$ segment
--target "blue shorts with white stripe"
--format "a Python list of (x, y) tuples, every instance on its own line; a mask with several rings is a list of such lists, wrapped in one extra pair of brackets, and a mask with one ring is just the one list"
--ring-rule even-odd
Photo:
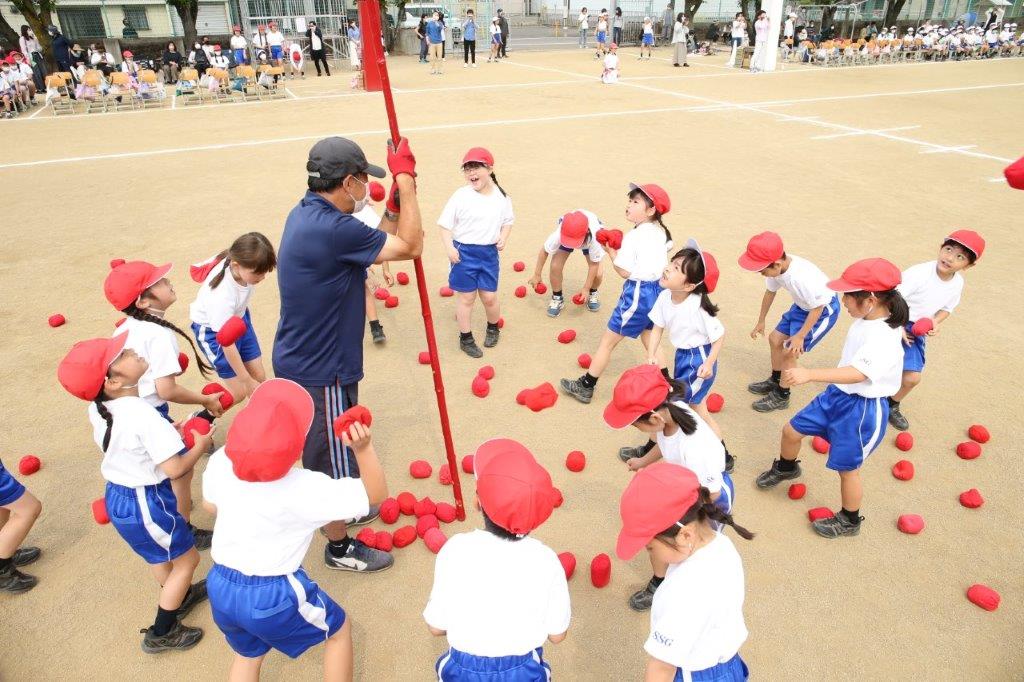
[(701, 378), (696, 375), (699, 367), (705, 363), (711, 351), (712, 344), (686, 349), (677, 349), (674, 364), (674, 380), (685, 385), (687, 389), (686, 402), (691, 405), (699, 405), (703, 403), (712, 388), (717, 377), (718, 365), (717, 361), (713, 364), (711, 377)]
[(194, 539), (187, 522), (177, 511), (177, 501), (168, 478), (158, 484), (136, 487), (129, 487), (107, 482), (105, 493), (106, 510), (112, 525), (133, 550), (149, 564), (158, 564), (173, 560), (184, 554), (194, 547)]
[(539, 647), (527, 654), (496, 657), (478, 656), (451, 649), (440, 657), (434, 666), (439, 680), (446, 682), (544, 682), (551, 679), (551, 670), (549, 665), (543, 658), (543, 648)]
[(799, 433), (806, 436), (821, 436), (830, 442), (830, 447), (826, 467), (836, 471), (851, 471), (860, 468), (868, 456), (877, 448), (885, 434), (889, 412), (889, 403), (886, 397), (868, 398), (855, 394), (848, 394), (831, 384), (788, 422)]
[(645, 281), (625, 280), (622, 292), (609, 320), (607, 328), (611, 331), (625, 337), (636, 338), (644, 331), (652, 328), (653, 324), (649, 317), (649, 313), (662, 289), (657, 281)]
[[(839, 318), (840, 310), (840, 304), (837, 295), (825, 306), (819, 319), (804, 338), (803, 352), (809, 351), (822, 340), (835, 325)], [(787, 337), (791, 337), (801, 330), (806, 320), (808, 313), (794, 303), (789, 310), (784, 314), (774, 329)]]

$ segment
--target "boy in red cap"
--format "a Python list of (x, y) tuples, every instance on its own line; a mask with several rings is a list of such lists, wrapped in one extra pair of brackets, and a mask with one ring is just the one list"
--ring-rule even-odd
[[(960, 302), (964, 284), (963, 271), (973, 266), (985, 251), (985, 241), (978, 233), (971, 230), (958, 230), (947, 236), (940, 248), (937, 259), (910, 267), (902, 273), (902, 281), (898, 289), (909, 305), (909, 318), (904, 335), (904, 360), (901, 387), (889, 400), (889, 424), (901, 431), (909, 430), (909, 422), (902, 412), (900, 405), (904, 398), (921, 382), (925, 361), (926, 338), (939, 333), (939, 325), (949, 317)], [(932, 321), (925, 332), (916, 334), (911, 330), (915, 324), (924, 318)]]
[(42, 510), (41, 503), (19, 481), (12, 476), (0, 460), (0, 592), (20, 593), (32, 589), (38, 582), (36, 577), (20, 572), (19, 568), (32, 563), (40, 557), (42, 551), (37, 547), (20, 547)]
[(749, 635), (743, 618), (744, 576), (742, 561), (731, 540), (715, 527), (728, 524), (742, 538), (749, 540), (754, 536), (711, 500), (709, 492), (689, 469), (660, 461), (643, 469), (632, 480), (619, 501), (622, 527), (617, 540), (616, 555), (627, 562), (645, 547), (653, 561), (668, 566), (665, 579), (652, 600), (650, 634), (643, 648), (649, 654), (644, 680), (746, 680), (749, 672), (738, 651)]
[(809, 261), (785, 251), (781, 237), (773, 232), (763, 232), (749, 239), (746, 250), (738, 259), (739, 265), (745, 270), (758, 273), (765, 278), (766, 289), (757, 322), (750, 334), (752, 340), (764, 335), (767, 315), (779, 290), (785, 288), (793, 298), (793, 303), (768, 337), (770, 349), (771, 373), (769, 379), (748, 384), (748, 391), (763, 397), (751, 404), (754, 410), (761, 412), (789, 408), (790, 389), (780, 385), (782, 371), (796, 366), (798, 357), (818, 344), (834, 326), (839, 317), (840, 306), (837, 294), (827, 287), (828, 277), (815, 265)]
[(527, 536), (551, 515), (557, 496), (548, 473), (524, 446), (510, 439), (493, 439), (482, 444), (475, 454), (474, 463), (477, 488), (477, 505), (483, 515), (484, 529), (454, 535), (437, 554), (432, 591), (423, 615), (431, 634), (447, 637), (451, 648), (434, 664), (438, 680), (488, 680), (496, 682), (523, 682), (550, 679), (550, 668), (543, 658), (544, 642), (560, 643), (566, 636), (571, 617), (570, 600), (564, 569), (555, 553), (540, 541)]
[(563, 284), (563, 270), (568, 257), (579, 248), (587, 261), (588, 269), (584, 283), (576, 297), (586, 300), (588, 310), (595, 313), (600, 307), (598, 291), (602, 278), (602, 263), (606, 250), (597, 242), (596, 234), (604, 226), (595, 214), (583, 208), (562, 215), (558, 222), (558, 228), (549, 235), (538, 254), (534, 273), (528, 282), (532, 289), (543, 280), (543, 269), (547, 258), (551, 255), (550, 276), (552, 294), (547, 313), (551, 317), (557, 317), (564, 307)]
[(100, 338), (76, 343), (57, 367), (58, 381), (71, 395), (90, 402), (88, 413), (95, 441), (102, 451), (101, 473), (107, 482), (103, 501), (112, 525), (135, 552), (151, 565), (152, 573), (161, 587), (155, 624), (145, 629), (142, 650), (149, 653), (191, 648), (203, 637), (202, 629), (183, 625), (180, 620), (206, 596), (205, 580), (190, 584), (200, 559), (190, 526), (180, 514), (170, 480), (191, 473), (197, 460), (208, 450), (213, 440), (213, 430), (204, 435), (193, 430), (194, 446), (187, 449), (178, 430), (139, 396), (139, 386), (150, 365), (126, 344), (125, 334), (110, 339)]
[(859, 534), (862, 517), (858, 514), (863, 494), (859, 469), (884, 437), (889, 410), (888, 399), (899, 387), (903, 361), (902, 330), (908, 319), (908, 306), (897, 288), (901, 281), (901, 273), (893, 264), (883, 258), (871, 258), (856, 262), (847, 268), (840, 278), (828, 282), (829, 288), (843, 294), (842, 303), (854, 321), (848, 333), (837, 369), (789, 368), (782, 373), (782, 386), (795, 386), (813, 381), (830, 384), (783, 427), (780, 457), (755, 480), (759, 488), (766, 489), (802, 475), (797, 459), (804, 436), (821, 436), (831, 443), (826, 466), (840, 474), (842, 508), (835, 516), (814, 521), (813, 528), (821, 537), (832, 538)]
[(341, 437), (357, 458), (361, 478), (333, 479), (324, 474), (292, 466), (299, 460), (314, 416), (314, 403), (306, 389), (290, 380), (274, 378), (260, 384), (229, 428), (225, 446), (212, 455), (203, 476), (204, 505), (217, 515), (211, 556), (215, 562), (207, 579), (213, 618), (236, 654), (229, 673), (229, 679), (258, 679), (265, 655), (274, 648), (295, 659), (316, 644), (324, 643), (324, 679), (352, 680), (352, 630), (344, 610), (307, 575), (301, 565), (316, 530), (334, 520), (368, 515), (370, 505), (383, 501), (388, 496), (384, 474), (372, 444), (368, 427), (355, 422)]

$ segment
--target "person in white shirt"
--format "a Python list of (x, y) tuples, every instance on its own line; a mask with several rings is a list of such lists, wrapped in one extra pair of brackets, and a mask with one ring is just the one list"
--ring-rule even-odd
[(490, 53), (488, 58), (488, 62), (498, 62), (500, 59), (500, 49), (502, 42), (502, 34), (498, 17), (493, 17), (489, 30), (490, 34)]
[(107, 482), (104, 498), (92, 504), (98, 520), (105, 515), (132, 550), (150, 564), (154, 577), (161, 587), (155, 624), (146, 629), (141, 648), (148, 653), (191, 648), (203, 637), (202, 629), (183, 625), (180, 620), (206, 596), (205, 581), (190, 584), (200, 559), (188, 522), (179, 515), (170, 479), (190, 475), (197, 460), (208, 451), (213, 439), (212, 429), (205, 434), (193, 430), (187, 435), (194, 441), (191, 447), (186, 446), (179, 431), (139, 396), (139, 384), (149, 364), (126, 344), (126, 336), (111, 338), (92, 339), (75, 344), (58, 365), (58, 380), (70, 394), (90, 403), (88, 410), (94, 438), (104, 456), (99, 469)]
[(739, 66), (736, 62), (737, 53), (747, 36), (746, 32), (747, 28), (746, 18), (742, 12), (737, 12), (731, 26), (731, 39), (732, 49), (729, 60), (728, 66)]
[(268, 23), (269, 29), (266, 35), (266, 41), (269, 46), (270, 52), (270, 60), (277, 66), (281, 66), (281, 61), (284, 54), (284, 45), (285, 39), (283, 34), (279, 31), (277, 23), (274, 20)]
[(620, 59), (617, 53), (617, 43), (611, 43), (608, 48), (608, 52), (603, 59), (603, 66), (601, 79), (603, 84), (613, 84), (618, 82), (620, 67)]
[(738, 651), (748, 637), (743, 614), (745, 584), (742, 561), (732, 542), (719, 528), (728, 524), (741, 539), (750, 540), (754, 534), (738, 524), (712, 500), (708, 490), (690, 469), (661, 461), (643, 469), (633, 477), (621, 498), (619, 508), (622, 524), (616, 545), (616, 555), (626, 562), (645, 547), (654, 563), (668, 566), (664, 577), (652, 599), (649, 635), (644, 645), (648, 657), (644, 680), (747, 680), (749, 672)]
[(17, 95), (17, 89), (10, 75), (10, 67), (5, 63), (0, 63), (0, 100), (4, 105), (3, 118), (12, 118), (17, 114), (14, 105), (14, 100)]
[(252, 43), (255, 53), (255, 60), (266, 59), (269, 63), (270, 57), (270, 48), (269, 39), (267, 33), (267, 27), (261, 24), (257, 26), (257, 30), (252, 37)]
[(589, 29), (589, 16), (587, 8), (584, 6), (581, 10), (577, 20), (579, 35), (579, 49), (585, 49), (587, 45), (587, 33)]
[(780, 457), (755, 480), (758, 488), (767, 489), (802, 475), (797, 459), (804, 437), (819, 436), (830, 443), (826, 467), (838, 472), (843, 506), (836, 515), (812, 521), (816, 533), (829, 539), (859, 534), (862, 518), (859, 513), (863, 492), (859, 469), (884, 438), (889, 410), (888, 398), (899, 390), (903, 361), (902, 331), (910, 316), (907, 304), (897, 288), (903, 278), (898, 268), (883, 258), (870, 258), (851, 264), (840, 277), (828, 283), (829, 288), (843, 294), (843, 305), (855, 320), (847, 335), (837, 369), (811, 369), (796, 367), (785, 370), (782, 375), (782, 386), (795, 386), (813, 381), (830, 384), (783, 427)]
[(553, 511), (557, 495), (550, 476), (523, 445), (511, 439), (493, 439), (481, 444), (474, 457), (478, 509), (482, 513), (484, 529), (457, 534), (443, 544), (436, 557), (432, 589), (423, 616), (432, 635), (446, 637), (451, 648), (435, 662), (436, 678), (444, 681), (471, 678), (550, 680), (550, 667), (542, 656), (545, 642), (558, 643), (565, 639), (570, 624), (571, 606), (565, 571), (554, 551), (528, 535), (544, 523)]
[(597, 241), (597, 233), (603, 226), (599, 218), (593, 213), (582, 208), (562, 215), (558, 222), (558, 226), (547, 238), (538, 253), (534, 273), (527, 283), (533, 289), (543, 280), (543, 269), (548, 257), (552, 256), (549, 274), (552, 292), (547, 312), (549, 317), (557, 317), (564, 307), (563, 284), (564, 267), (568, 257), (579, 248), (587, 260), (588, 270), (583, 286), (572, 299), (578, 304), (587, 303), (588, 310), (595, 312), (601, 308), (597, 290), (602, 280), (601, 264), (605, 256), (605, 250)]
[(37, 106), (36, 97), (37, 91), (34, 79), (34, 74), (32, 68), (28, 63), (24, 55), (17, 53), (12, 53), (13, 61), (10, 69), (9, 80), (13, 81), (21, 91), (25, 102), (31, 106)]
[(687, 59), (690, 30), (688, 20), (684, 13), (680, 12), (677, 16), (671, 37), (671, 40), (674, 50), (673, 67), (689, 67)]
[(248, 46), (248, 42), (242, 34), (241, 26), (233, 26), (233, 34), (230, 40), (229, 45), (234, 57), (234, 61), (236, 65), (249, 64)]
[(601, 12), (598, 17), (595, 32), (595, 36), (597, 44), (597, 51), (595, 54), (595, 59), (601, 59), (607, 53), (608, 33), (608, 21), (606, 12)]
[(373, 447), (369, 429), (357, 421), (341, 434), (345, 445), (352, 448), (359, 465), (360, 478), (333, 479), (321, 473), (293, 466), (302, 456), (305, 439), (315, 416), (312, 398), (301, 385), (277, 377), (262, 383), (233, 421), (224, 446), (211, 456), (203, 477), (203, 503), (216, 517), (211, 568), (207, 581), (212, 617), (235, 654), (228, 676), (231, 680), (258, 679), (265, 656), (273, 648), (295, 659), (314, 646), (324, 643), (324, 680), (352, 680), (352, 631), (346, 612), (306, 574), (301, 565), (316, 530), (338, 518), (352, 518), (367, 515), (370, 505), (383, 501), (388, 494), (384, 473)]
[(213, 50), (213, 56), (211, 59), (211, 66), (215, 68), (226, 70), (230, 68), (230, 60), (226, 53), (223, 52), (219, 44), (215, 44)]

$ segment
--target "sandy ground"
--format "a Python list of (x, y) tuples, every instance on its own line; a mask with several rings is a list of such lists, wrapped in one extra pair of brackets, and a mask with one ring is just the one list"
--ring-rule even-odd
[[(620, 227), (628, 181), (657, 181), (669, 190), (675, 207), (666, 220), (678, 244), (692, 234), (717, 256), (724, 272), (715, 297), (728, 333), (716, 389), (727, 401), (719, 419), (736, 456), (737, 519), (758, 534), (752, 542), (735, 541), (746, 563), (748, 640), (741, 653), (758, 679), (1020, 679), (1024, 673), (1019, 637), (1024, 628), (1021, 515), (1014, 484), (1024, 472), (1012, 446), (1023, 437), (1014, 381), (1023, 365), (1010, 346), (1021, 336), (1019, 272), (1022, 195), (993, 180), (1021, 150), (1017, 121), (1024, 106), (1024, 60), (782, 72), (757, 77), (724, 69), (722, 58), (692, 58), (694, 69), (673, 69), (665, 59), (639, 63), (624, 50), (622, 84), (602, 87), (588, 53), (513, 54), (512, 61), (431, 77), (410, 58), (391, 65), (401, 122), (419, 159), (420, 198), (428, 234), (424, 258), (459, 456), (494, 435), (519, 438), (547, 465), (567, 501), (536, 535), (557, 551), (574, 551), (580, 564), (571, 586), (574, 614), (570, 638), (546, 653), (560, 679), (627, 680), (641, 677), (649, 617), (629, 611), (625, 599), (650, 575), (646, 557), (614, 562), (611, 586), (597, 591), (586, 577), (590, 558), (613, 549), (619, 496), (629, 477), (615, 451), (640, 437), (606, 429), (599, 414), (617, 375), (642, 357), (638, 343), (621, 346), (589, 407), (562, 397), (554, 408), (535, 415), (513, 402), (519, 389), (577, 374), (576, 355), (593, 350), (621, 285), (610, 271), (601, 292), (606, 307), (596, 315), (570, 304), (558, 320), (546, 318), (544, 297), (513, 298), (510, 291), (529, 276), (511, 270), (516, 259), (530, 263), (560, 213), (582, 206)], [(313, 141), (328, 134), (349, 134), (382, 163), (386, 125), (380, 95), (350, 94), (346, 76), (290, 83), (291, 100), (271, 103), (170, 110), (4, 122), (0, 179), (4, 200), (0, 366), (5, 464), (36, 452), (45, 468), (24, 482), (44, 503), (44, 513), (29, 539), (45, 551), (31, 571), (41, 582), (30, 594), (0, 597), (0, 679), (222, 679), (232, 654), (203, 606), (188, 619), (208, 634), (192, 652), (151, 657), (140, 652), (138, 633), (154, 616), (156, 589), (147, 570), (111, 529), (93, 523), (88, 506), (104, 489), (83, 405), (58, 388), (54, 366), (73, 341), (109, 333), (116, 316), (102, 297), (101, 282), (113, 256), (173, 262), (179, 301), (168, 317), (184, 327), (195, 290), (186, 266), (219, 251), (244, 230), (261, 230), (278, 242), (285, 216), (304, 191), (304, 158)], [(808, 507), (839, 504), (837, 478), (809, 448), (803, 456), (806, 499), (756, 490), (752, 479), (774, 459), (782, 423), (816, 391), (795, 389), (792, 410), (763, 416), (751, 411), (745, 385), (767, 372), (767, 343), (749, 340), (764, 284), (734, 264), (749, 235), (769, 227), (782, 233), (789, 249), (835, 274), (855, 259), (882, 254), (903, 267), (933, 258), (944, 235), (957, 227), (976, 227), (989, 241), (985, 258), (969, 273), (962, 306), (931, 343), (925, 383), (904, 403), (917, 444), (907, 456), (895, 450), (892, 431), (865, 466), (864, 530), (857, 538), (829, 542), (814, 535), (805, 519)], [(434, 223), (447, 197), (461, 184), (460, 155), (476, 144), (495, 152), (498, 177), (513, 199), (518, 220), (501, 265), (505, 327), (500, 345), (476, 362), (457, 352), (452, 299), (437, 298), (447, 267)], [(425, 680), (446, 643), (427, 634), (420, 615), (429, 591), (433, 557), (421, 542), (398, 552), (395, 568), (377, 577), (331, 573), (322, 565), (319, 535), (311, 546), (306, 569), (349, 611), (354, 627), (358, 680)], [(415, 360), (425, 344), (414, 287), (397, 287), (401, 307), (380, 312), (389, 340), (384, 348), (367, 347), (362, 399), (375, 413), (374, 434), (392, 489), (445, 499), (451, 488), (409, 479), (409, 460), (444, 458), (429, 371)], [(268, 358), (279, 308), (274, 276), (257, 290), (251, 312)], [(321, 655), (315, 650), (296, 662), (274, 653), (265, 666), (265, 679), (315, 679)], [(977, 461), (960, 461), (952, 450), (975, 421), (989, 425), (994, 438)], [(992, 614), (969, 604), (963, 592), (978, 581), (1002, 592), (1003, 605)], [(826, 367), (837, 361), (849, 317), (804, 362)], [(497, 368), (488, 399), (472, 397), (470, 379), (485, 362)], [(919, 537), (898, 533), (895, 518), (906, 512), (922, 514), (928, 526)], [(913, 482), (895, 481), (888, 469), (904, 455), (917, 467)], [(981, 510), (963, 509), (956, 495), (975, 486), (986, 496)], [(589, 455), (586, 471), (573, 475), (561, 463), (573, 448)], [(583, 281), (582, 262), (573, 257), (567, 269), (567, 291)], [(70, 323), (54, 331), (44, 321), (53, 311), (66, 313)], [(580, 334), (568, 347), (555, 342), (556, 333), (570, 327)], [(779, 300), (771, 324), (790, 302)], [(185, 383), (202, 384), (194, 370)]]

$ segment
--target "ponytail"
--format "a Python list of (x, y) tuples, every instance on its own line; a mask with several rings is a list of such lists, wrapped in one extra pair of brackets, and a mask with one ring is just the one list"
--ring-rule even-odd
[[(656, 209), (651, 221), (658, 224), (664, 231), (667, 243), (672, 241), (672, 237), (670, 232), (663, 220), (663, 215), (659, 212)], [(654, 208), (654, 204), (648, 196), (641, 189), (637, 188), (630, 191), (628, 195), (630, 199), (634, 198), (638, 196), (642, 197), (645, 204), (648, 208)]]
[(498, 182), (495, 174), (492, 170), (490, 173), (490, 177), (492, 181), (498, 188), (505, 197), (508, 197), (508, 195)]
[(102, 450), (105, 454), (109, 446), (113, 423), (113, 419), (112, 415), (103, 402), (108, 399), (101, 387), (101, 389), (94, 400), (94, 404), (100, 417), (106, 422), (106, 428), (102, 443)]
[(693, 290), (692, 294), (700, 296), (700, 306), (710, 317), (715, 317), (719, 311), (719, 307), (714, 304), (710, 299), (705, 281), (706, 273), (700, 253), (694, 249), (684, 248), (676, 253), (671, 260), (682, 260), (681, 269), (686, 278), (687, 282), (700, 282)]
[(654, 221), (662, 228), (665, 234), (666, 238), (666, 243), (672, 242), (672, 238), (671, 234), (669, 230), (663, 221), (663, 217), (660, 213), (656, 212), (654, 217)]
[(126, 315), (134, 319), (153, 323), (173, 331), (185, 339), (189, 344), (191, 348), (200, 372), (203, 377), (209, 377), (213, 369), (199, 352), (192, 338), (174, 324), (164, 319), (146, 312), (133, 303), (121, 311)]
[(230, 266), (231, 259), (230, 258), (230, 250), (224, 250), (216, 256), (216, 260), (223, 260), (223, 267), (219, 273), (210, 281), (210, 289), (215, 289), (220, 285), (224, 278), (225, 274)]
[(701, 485), (698, 500), (683, 516), (677, 523), (657, 534), (657, 537), (674, 540), (681, 525), (685, 526), (695, 521), (702, 522), (713, 521), (719, 524), (732, 527), (737, 534), (744, 539), (749, 540), (753, 538), (754, 534), (742, 526), (736, 524), (731, 514), (725, 512), (711, 499), (709, 490)]
[(846, 293), (859, 302), (861, 302), (874, 294), (877, 300), (888, 309), (889, 315), (884, 322), (894, 329), (904, 327), (909, 321), (909, 305), (898, 290), (894, 289), (888, 291), (878, 292), (856, 291)]

